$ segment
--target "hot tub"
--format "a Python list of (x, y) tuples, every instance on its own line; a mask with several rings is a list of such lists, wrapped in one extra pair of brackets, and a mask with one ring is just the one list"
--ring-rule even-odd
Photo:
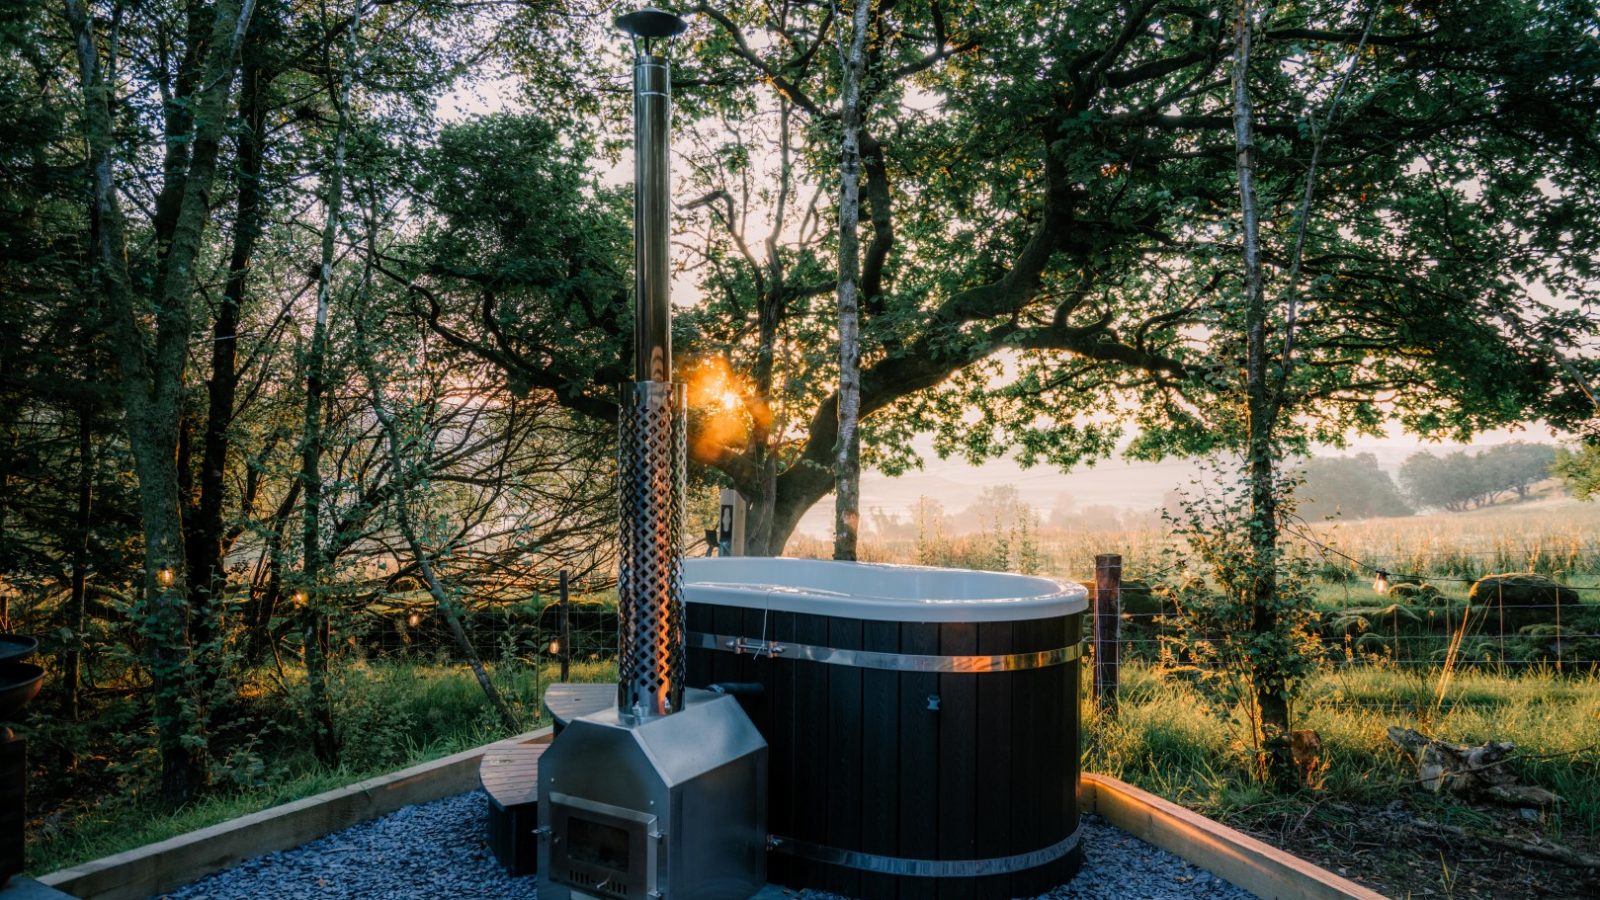
[(773, 882), (874, 900), (923, 898), (1002, 899), (1039, 894), (1072, 878), (1081, 863), (1077, 812), (1079, 655), (1087, 592), (1079, 585), (1001, 573), (827, 561), (751, 558), (690, 558), (684, 563), (689, 686), (760, 685), (733, 689), (769, 745), (769, 877)]

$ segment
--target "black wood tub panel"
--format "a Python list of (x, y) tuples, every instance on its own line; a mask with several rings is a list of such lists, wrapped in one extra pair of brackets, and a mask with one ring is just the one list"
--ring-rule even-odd
[[(939, 800), (938, 819), (939, 826), (938, 859), (978, 859), (976, 820), (978, 783), (977, 746), (977, 712), (978, 680), (987, 677), (967, 674), (940, 674), (939, 678), (939, 740), (941, 764), (932, 780), (937, 786)], [(940, 624), (940, 655), (968, 656), (977, 654), (977, 625), (965, 623)], [(938, 900), (974, 900), (975, 879), (959, 878), (938, 879)]]
[[(1028, 842), (1012, 831), (1012, 808), (1019, 793), (1028, 787), (1016, 781), (1013, 763), (1014, 746), (1011, 726), (1013, 697), (1012, 685), (1005, 679), (975, 678), (977, 694), (977, 722), (976, 858), (995, 858), (1007, 856)], [(982, 656), (1012, 653), (1016, 645), (1015, 631), (1017, 623), (1010, 622), (978, 623), (976, 652)], [(1017, 896), (1011, 889), (1012, 875), (1002, 874), (977, 879), (974, 888), (978, 896)]]
[[(899, 686), (901, 759), (899, 795), (899, 858), (936, 859), (939, 855), (937, 772), (940, 767), (940, 730), (942, 718), (936, 706), (941, 706), (938, 674), (914, 673), (895, 673)], [(901, 623), (901, 654), (934, 655), (939, 653), (939, 625), (918, 623)], [(900, 900), (936, 900), (938, 880), (925, 878), (898, 878)]]
[[(854, 727), (853, 723), (833, 719), (828, 708), (829, 666), (795, 661), (795, 715), (789, 732), (769, 738), (769, 745), (776, 740), (790, 741), (795, 749), (795, 830), (787, 836), (825, 845), (828, 838), (829, 794), (833, 792), (830, 767), (830, 736), (834, 727)], [(828, 639), (828, 620), (821, 616), (797, 614), (794, 641), (799, 643), (825, 647)], [(827, 879), (827, 867), (810, 860), (792, 858), (798, 884), (821, 887)]]
[[(900, 824), (897, 814), (900, 785), (900, 744), (901, 736), (898, 674), (889, 671), (863, 670), (862, 675), (862, 721), (874, 723), (879, 727), (863, 729), (862, 756), (861, 846), (864, 852), (891, 857), (899, 855), (898, 839)], [(864, 650), (894, 653), (900, 652), (900, 625), (893, 622), (867, 621), (862, 623), (862, 646)], [(896, 878), (885, 874), (866, 872), (860, 874), (860, 896), (896, 900)]]

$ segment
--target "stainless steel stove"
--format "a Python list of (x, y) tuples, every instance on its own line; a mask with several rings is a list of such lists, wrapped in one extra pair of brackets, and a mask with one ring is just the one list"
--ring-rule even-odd
[(637, 721), (615, 709), (572, 720), (541, 760), (541, 900), (576, 898), (747, 900), (765, 885), (767, 745), (732, 696), (690, 689), (678, 713)]

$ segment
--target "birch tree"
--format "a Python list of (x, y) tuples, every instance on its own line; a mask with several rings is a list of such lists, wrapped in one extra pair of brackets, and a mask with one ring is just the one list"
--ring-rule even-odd
[(339, 753), (328, 686), (328, 609), (323, 590), (324, 573), (322, 539), (323, 482), (320, 470), (324, 442), (323, 409), (329, 351), (328, 320), (334, 282), (336, 240), (341, 229), (347, 145), (351, 123), (351, 86), (357, 65), (362, 0), (357, 0), (346, 35), (343, 63), (333, 64), (334, 48), (324, 45), (325, 70), (331, 79), (337, 72), (337, 83), (328, 85), (335, 107), (336, 123), (330, 157), (322, 176), (322, 203), (324, 214), (312, 335), (305, 359), (305, 392), (301, 445), (301, 475), (304, 497), (302, 509), (302, 591), (308, 604), (303, 649), (307, 675), (313, 748), (324, 765), (337, 765)]
[[(1323, 115), (1311, 121), (1311, 147), (1299, 203), (1293, 212), (1293, 239), (1276, 303), (1269, 304), (1262, 257), (1261, 210), (1256, 178), (1259, 154), (1252, 97), (1252, 51), (1260, 14), (1254, 0), (1238, 0), (1235, 16), (1231, 91), (1240, 217), (1241, 283), (1245, 345), (1243, 404), (1245, 427), (1244, 455), (1248, 487), (1248, 567), (1241, 580), (1248, 584), (1249, 629), (1253, 640), (1247, 659), (1263, 769), (1269, 779), (1282, 787), (1292, 787), (1298, 781), (1292, 753), (1290, 704), (1306, 666), (1292, 636), (1285, 633), (1301, 599), (1280, 589), (1281, 540), (1285, 511), (1279, 507), (1287, 490), (1279, 475), (1284, 451), (1278, 430), (1303, 402), (1295, 385), (1295, 329), (1301, 300), (1298, 276), (1314, 209), (1319, 162), (1325, 139), (1368, 39), (1376, 11), (1369, 15)], [(1281, 330), (1280, 348), (1275, 354), (1269, 346), (1270, 331)]]
[[(1255, 148), (1250, 90), (1251, 43), (1256, 26), (1254, 0), (1240, 0), (1236, 13), (1232, 80), (1235, 138), (1241, 214), (1242, 278), (1246, 348), (1245, 396), (1247, 437), (1245, 453), (1249, 477), (1249, 540), (1253, 555), (1251, 569), (1252, 633), (1265, 640), (1275, 636), (1280, 624), (1277, 561), (1279, 531), (1278, 490), (1276, 464), (1279, 451), (1273, 435), (1277, 414), (1275, 399), (1269, 396), (1266, 341), (1267, 311), (1261, 263), (1260, 220), (1255, 181)], [(1259, 653), (1251, 673), (1263, 750), (1274, 778), (1293, 777), (1287, 682), (1280, 653)], [(1285, 371), (1292, 360), (1282, 360)]]
[(835, 461), (835, 560), (856, 560), (860, 515), (860, 438), (858, 427), (861, 411), (861, 351), (859, 285), (860, 257), (859, 240), (862, 106), (862, 83), (866, 67), (866, 42), (871, 0), (856, 0), (848, 33), (842, 29), (839, 36), (841, 69), (841, 163), (840, 167), (838, 257), (838, 337), (839, 341), (838, 438)]

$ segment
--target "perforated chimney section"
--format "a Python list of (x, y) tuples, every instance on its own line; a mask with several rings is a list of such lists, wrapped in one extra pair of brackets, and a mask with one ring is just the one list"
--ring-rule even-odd
[(621, 567), (619, 583), (619, 707), (631, 715), (663, 715), (681, 709), (685, 670), (681, 540), (684, 514), (682, 503), (686, 453), (685, 388), (680, 384), (646, 381), (626, 386), (623, 411), (620, 417), (621, 491)]

